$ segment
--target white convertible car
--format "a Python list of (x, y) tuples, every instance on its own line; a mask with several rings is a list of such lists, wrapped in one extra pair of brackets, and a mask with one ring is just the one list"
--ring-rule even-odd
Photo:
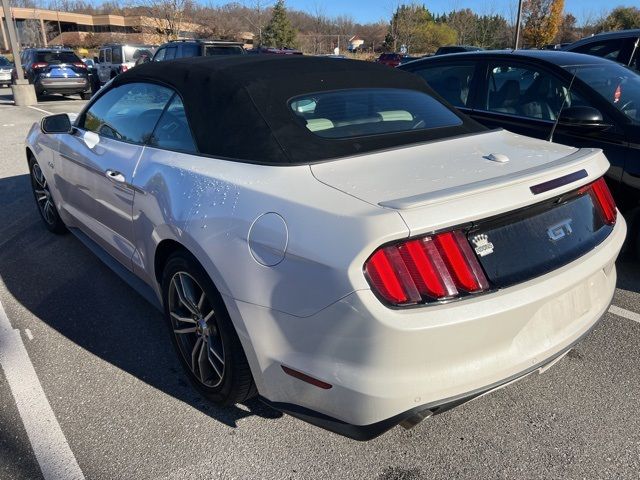
[(163, 311), (173, 331), (172, 340), (191, 380), (208, 399), (221, 404), (233, 404), (257, 395), (272, 406), (327, 429), (361, 440), (372, 438), (400, 423), (406, 427), (553, 364), (589, 332), (609, 307), (616, 281), (615, 261), (627, 232), (603, 178), (609, 163), (599, 150), (571, 148), (482, 127), (449, 107), (419, 77), (370, 63), (305, 57), (243, 56), (234, 58), (201, 58), (143, 65), (121, 75), (101, 90), (75, 119), (63, 114), (46, 117), (28, 133), (26, 151), (35, 198), (46, 227), (56, 233), (71, 231)]

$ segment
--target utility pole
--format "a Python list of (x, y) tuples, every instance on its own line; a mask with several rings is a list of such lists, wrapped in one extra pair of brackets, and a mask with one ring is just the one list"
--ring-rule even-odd
[(523, 0), (518, 0), (518, 10), (517, 15), (516, 26), (515, 41), (514, 50), (517, 50), (519, 45), (521, 26), (522, 8), (523, 4)]
[(24, 74), (21, 62), (20, 53), (15, 26), (13, 22), (11, 9), (9, 4), (9, 0), (0, 0), (2, 5), (7, 26), (9, 41), (13, 57), (17, 79), (14, 85), (12, 85), (12, 89), (15, 105), (22, 106), (35, 105), (37, 101), (34, 87), (24, 78)]

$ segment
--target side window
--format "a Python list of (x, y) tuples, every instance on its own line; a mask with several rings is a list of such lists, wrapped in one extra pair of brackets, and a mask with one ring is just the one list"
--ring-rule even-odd
[(413, 70), (413, 73), (417, 74), (423, 77), (432, 88), (446, 100), (453, 105), (459, 107), (466, 107), (470, 98), (470, 88), (474, 77), (475, 65), (472, 63), (461, 62), (456, 64), (438, 65)]
[(164, 55), (164, 60), (171, 60), (175, 58), (176, 56), (177, 46), (171, 46), (166, 48), (165, 57)]
[(105, 50), (103, 49), (102, 48), (99, 52), (99, 57), (98, 59), (99, 63), (104, 63), (105, 61)]
[(162, 48), (158, 50), (153, 58), (153, 61), (163, 61), (165, 57), (166, 49), (167, 48)]
[(112, 49), (112, 63), (116, 64), (120, 64), (123, 63), (122, 53), (122, 49), (121, 47), (117, 47)]
[(200, 48), (198, 44), (192, 44), (186, 43), (181, 45), (182, 49), (181, 57), (194, 57), (199, 56), (199, 48)]
[(555, 121), (561, 108), (567, 108), (573, 106), (591, 106), (585, 100), (574, 91), (569, 92), (568, 85), (556, 77), (544, 71), (529, 67), (511, 64), (494, 64), (489, 66), (488, 93), (486, 100), (485, 110), (541, 120)]
[(132, 83), (119, 86), (110, 90), (98, 99), (87, 111), (80, 127), (105, 137), (137, 144), (144, 144), (150, 139), (156, 124), (173, 93), (170, 89), (153, 84), (141, 83)]
[(601, 57), (616, 61), (617, 61), (620, 54), (624, 46), (624, 39), (612, 39), (604, 41), (591, 43), (577, 48), (572, 51)]
[(181, 151), (188, 153), (198, 153), (186, 116), (183, 103), (178, 95), (174, 95), (173, 99), (168, 107), (162, 115), (157, 125), (149, 142), (150, 145), (160, 148)]
[(104, 51), (105, 57), (104, 61), (107, 63), (112, 63), (112, 53), (111, 49), (105, 49)]

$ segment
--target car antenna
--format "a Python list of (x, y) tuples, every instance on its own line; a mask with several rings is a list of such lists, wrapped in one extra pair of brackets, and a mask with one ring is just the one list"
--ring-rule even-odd
[(563, 97), (563, 100), (555, 121), (550, 133), (548, 141), (552, 143), (554, 134), (560, 120), (562, 112), (566, 103), (567, 99), (570, 95), (573, 84), (576, 77), (577, 69), (575, 69), (569, 87), (566, 93)]
[(628, 67), (631, 67), (632, 64), (636, 53), (637, 52), (639, 47), (640, 47), (640, 38), (638, 38), (635, 43), (630, 57), (629, 58)]

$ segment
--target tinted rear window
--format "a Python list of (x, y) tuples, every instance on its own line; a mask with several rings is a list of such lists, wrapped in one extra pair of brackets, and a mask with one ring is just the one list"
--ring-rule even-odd
[(242, 48), (239, 46), (205, 46), (205, 56), (228, 55), (239, 55), (244, 53)]
[(45, 62), (51, 64), (74, 63), (80, 62), (80, 59), (72, 52), (55, 52), (37, 52), (36, 57), (36, 62)]
[(434, 98), (420, 91), (397, 89), (353, 89), (330, 92), (309, 94), (297, 97), (289, 102), (290, 108), (307, 129), (320, 137), (329, 138), (344, 138), (433, 129), (444, 127), (458, 126), (462, 124), (462, 119)]

